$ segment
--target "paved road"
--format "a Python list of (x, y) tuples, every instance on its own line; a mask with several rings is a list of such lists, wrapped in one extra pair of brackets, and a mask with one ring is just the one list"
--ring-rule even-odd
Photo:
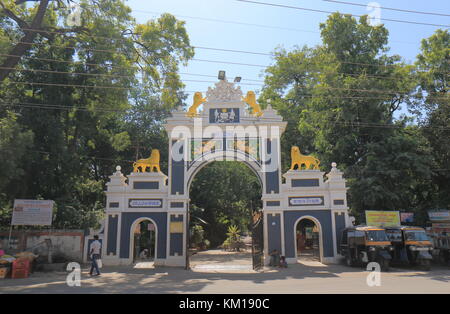
[(35, 273), (30, 278), (13, 280), (9, 279), (0, 280), (0, 293), (197, 293), (201, 294), (212, 293), (237, 293), (241, 294), (250, 293), (450, 293), (450, 269), (436, 266), (431, 272), (425, 272), (412, 269), (394, 269), (387, 273), (382, 273), (381, 287), (370, 287), (365, 283), (368, 272), (355, 268), (349, 268), (343, 265), (333, 265), (325, 266), (318, 263), (305, 264), (290, 265), (288, 269), (267, 269), (261, 273), (248, 271), (230, 270), (219, 272), (215, 270), (203, 271), (188, 271), (177, 268), (138, 269), (129, 267), (104, 267), (102, 277), (89, 278), (85, 269), (82, 274), (81, 287), (68, 287), (65, 282), (66, 274), (62, 272), (56, 273)]

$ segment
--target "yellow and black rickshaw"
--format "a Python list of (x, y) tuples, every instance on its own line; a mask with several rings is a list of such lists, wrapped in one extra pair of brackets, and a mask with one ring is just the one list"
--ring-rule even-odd
[(392, 264), (415, 265), (419, 265), (428, 271), (431, 267), (432, 253), (433, 248), (432, 243), (428, 237), (424, 229), (419, 227), (403, 226), (397, 227), (385, 227), (386, 233), (394, 248), (395, 249), (391, 252), (392, 258)]
[(359, 226), (355, 227), (350, 227), (343, 230), (340, 245), (340, 252), (345, 258), (346, 264), (349, 266), (362, 265), (372, 262), (376, 262), (381, 266), (381, 270), (388, 271), (391, 258), (392, 258), (389, 252), (393, 249), (384, 229), (379, 227)]

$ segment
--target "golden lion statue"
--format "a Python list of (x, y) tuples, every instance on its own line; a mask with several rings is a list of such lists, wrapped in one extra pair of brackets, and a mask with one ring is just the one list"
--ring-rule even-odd
[(156, 167), (156, 172), (161, 172), (159, 162), (160, 164), (160, 153), (158, 149), (152, 149), (150, 157), (145, 159), (140, 159), (137, 161), (133, 163), (133, 172), (146, 172), (147, 168), (149, 168), (149, 172), (153, 172), (153, 171)]
[(197, 114), (197, 109), (200, 105), (206, 101), (206, 98), (203, 98), (202, 93), (200, 92), (195, 92), (194, 96), (193, 97), (193, 105), (189, 107), (187, 114), (188, 117), (195, 117)]
[(248, 91), (246, 97), (243, 97), (242, 100), (248, 104), (253, 110), (253, 114), (257, 116), (258, 117), (262, 115), (262, 111), (259, 105), (256, 101), (256, 97), (254, 92), (252, 91)]
[(297, 164), (297, 170), (301, 170), (302, 165), (305, 165), (305, 169), (307, 170), (311, 169), (311, 165), (313, 170), (319, 170), (319, 167), (320, 161), (316, 158), (312, 156), (306, 156), (301, 154), (299, 147), (295, 146), (294, 145), (291, 149), (291, 159), (292, 161), (290, 170), (294, 170), (294, 169)]

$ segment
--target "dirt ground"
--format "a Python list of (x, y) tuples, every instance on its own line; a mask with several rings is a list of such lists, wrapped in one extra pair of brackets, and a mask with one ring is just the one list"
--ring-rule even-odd
[(266, 268), (262, 271), (256, 272), (251, 269), (251, 256), (247, 253), (232, 253), (208, 251), (197, 254), (191, 260), (192, 270), (177, 268), (162, 267), (154, 268), (152, 263), (139, 264), (135, 267), (103, 267), (101, 277), (89, 277), (88, 268), (84, 268), (81, 275), (81, 287), (69, 287), (66, 283), (67, 272), (35, 273), (26, 279), (0, 279), (0, 293), (163, 293), (196, 293), (200, 294), (217, 293), (245, 294), (268, 293), (450, 293), (450, 268), (436, 266), (430, 271), (423, 271), (411, 268), (407, 269), (394, 268), (386, 273), (381, 273), (381, 286), (369, 287), (367, 283), (368, 272), (361, 268), (352, 268), (342, 265), (324, 265), (315, 261), (304, 261), (300, 264), (289, 265), (288, 269)]

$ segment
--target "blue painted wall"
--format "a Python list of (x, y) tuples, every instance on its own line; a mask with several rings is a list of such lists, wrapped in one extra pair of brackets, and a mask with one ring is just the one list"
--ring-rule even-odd
[[(280, 189), (279, 186), (279, 173), (280, 169), (276, 169), (275, 171), (268, 172), (268, 170), (265, 174), (266, 178), (266, 193), (270, 195), (273, 190), (275, 192), (274, 193), (278, 194)], [(276, 151), (277, 144), (276, 140), (270, 141), (272, 140), (267, 139), (266, 144), (266, 148), (267, 152), (265, 153), (269, 154), (273, 153), (273, 155), (271, 155), (272, 159), (273, 160), (266, 161), (266, 164), (272, 164), (280, 165), (278, 159), (278, 154)], [(263, 156), (263, 160), (267, 160), (268, 156)]]
[(113, 218), (110, 214), (108, 217), (108, 231), (107, 238), (108, 236), (107, 245), (107, 254), (108, 256), (111, 252), (114, 256), (115, 255), (117, 254), (117, 240), (118, 224), (118, 220), (119, 216), (117, 215)]
[[(170, 245), (169, 252), (170, 256), (174, 256), (176, 252), (179, 256), (183, 255), (184, 246), (183, 239), (183, 233), (170, 233)], [(170, 221), (173, 222), (183, 222), (184, 220), (184, 216), (179, 214), (178, 218), (176, 215), (170, 215)]]
[(281, 215), (279, 214), (273, 215), (269, 214), (265, 217), (267, 217), (268, 240), (268, 251), (269, 253), (273, 251), (274, 249), (278, 250), (278, 252), (282, 253), (281, 231)]
[(158, 232), (157, 239), (157, 257), (162, 259), (166, 258), (167, 238), (167, 213), (163, 212), (141, 213), (133, 212), (128, 213), (122, 213), (121, 231), (120, 248), (120, 258), (129, 258), (130, 240), (130, 232), (131, 226), (133, 222), (140, 218), (145, 217), (151, 218), (156, 224)]
[(295, 224), (297, 220), (303, 216), (311, 216), (317, 219), (320, 223), (322, 228), (323, 250), (323, 257), (334, 257), (333, 246), (333, 236), (332, 229), (331, 210), (314, 210), (308, 211), (309, 210), (301, 211), (285, 211), (284, 214), (285, 247), (286, 257), (292, 258), (296, 257), (296, 253), (295, 232)]
[(184, 248), (183, 241), (183, 233), (171, 233), (170, 236), (170, 253), (169, 251), (170, 256), (174, 256), (176, 252), (178, 256), (184, 255), (183, 254), (183, 246)]
[[(179, 161), (175, 161), (172, 157), (171, 181), (171, 194), (175, 196), (177, 192), (180, 194), (184, 194), (184, 186), (185, 174), (184, 176), (185, 168), (185, 161), (183, 156), (183, 159)], [(183, 154), (184, 147), (183, 143), (180, 148), (180, 154)], [(172, 145), (179, 145), (175, 139), (172, 143)]]
[(345, 229), (345, 215), (343, 214), (337, 215), (339, 214), (335, 213), (336, 235), (336, 239), (337, 241), (336, 246), (337, 244), (338, 253), (340, 253), (340, 242), (342, 234), (342, 230)]

